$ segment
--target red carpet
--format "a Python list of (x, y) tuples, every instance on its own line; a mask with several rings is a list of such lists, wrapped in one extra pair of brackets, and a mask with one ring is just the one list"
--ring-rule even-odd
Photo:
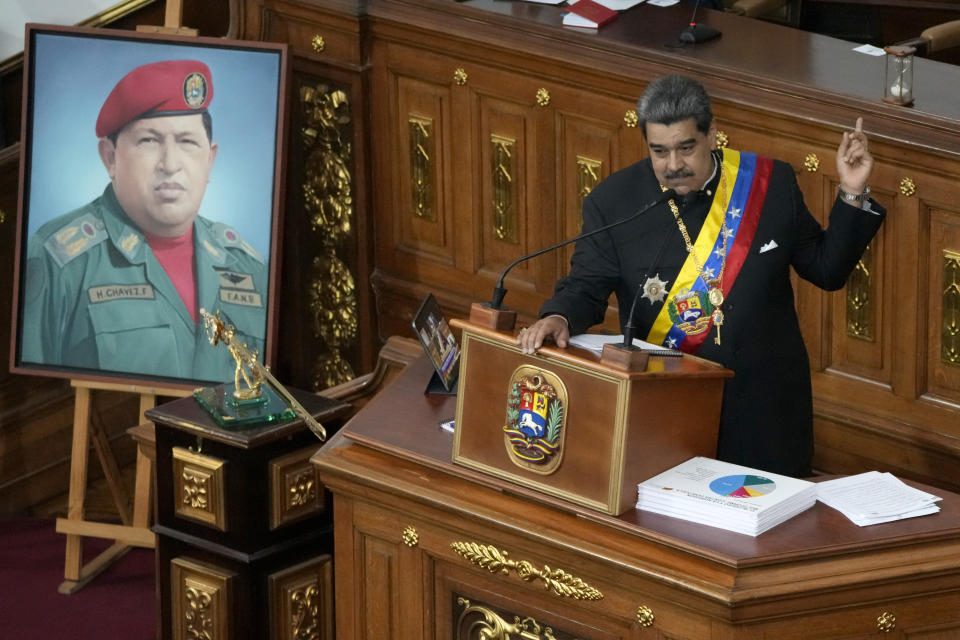
[[(25, 519), (0, 519), (0, 637), (21, 640), (156, 640), (156, 613), (154, 551), (145, 549), (133, 549), (72, 596), (62, 595), (56, 591), (63, 578), (65, 536), (56, 533), (53, 520)], [(84, 548), (86, 562), (110, 545), (111, 541), (87, 539)]]

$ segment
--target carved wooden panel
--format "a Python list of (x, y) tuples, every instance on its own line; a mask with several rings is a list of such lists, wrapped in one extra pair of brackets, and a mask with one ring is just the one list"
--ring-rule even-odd
[(270, 575), (267, 580), (270, 615), (271, 640), (333, 640), (333, 602), (332, 559), (330, 555), (322, 555)]
[(275, 529), (307, 517), (318, 515), (324, 511), (326, 494), (309, 459), (316, 452), (317, 446), (310, 446), (271, 460), (269, 464), (270, 472), (270, 528)]
[(208, 564), (198, 562), (179, 556), (171, 561), (172, 635), (173, 640), (228, 640), (232, 637), (230, 623), (232, 616), (234, 572)]
[(394, 79), (397, 95), (397, 109), (394, 115), (397, 135), (396, 178), (398, 187), (395, 214), (400, 233), (398, 248), (448, 264), (453, 260), (451, 217), (447, 208), (448, 173), (447, 138), (450, 116), (449, 88), (402, 75), (395, 75)]
[(960, 404), (960, 324), (960, 217), (954, 212), (938, 208), (930, 211), (930, 247), (927, 264), (927, 274), (929, 285), (928, 297), (927, 368), (927, 393), (956, 405)]
[(226, 461), (179, 447), (172, 448), (174, 512), (179, 517), (201, 523), (226, 532), (228, 528), (226, 513), (227, 489), (225, 479)]

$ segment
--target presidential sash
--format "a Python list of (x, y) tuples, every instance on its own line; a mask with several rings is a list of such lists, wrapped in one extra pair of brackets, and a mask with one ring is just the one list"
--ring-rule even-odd
[[(714, 307), (709, 298), (709, 286), (705, 279), (712, 280), (723, 272), (722, 291), (726, 299), (736, 280), (753, 240), (768, 187), (773, 164), (770, 158), (751, 153), (725, 149), (723, 153), (722, 166), (728, 184), (733, 183), (733, 189), (717, 190), (706, 219), (694, 243), (694, 251), (703, 263), (703, 278), (689, 252), (646, 339), (650, 342), (689, 353), (696, 353), (713, 326), (712, 316)], [(724, 257), (724, 225), (728, 237), (726, 241), (727, 251)]]

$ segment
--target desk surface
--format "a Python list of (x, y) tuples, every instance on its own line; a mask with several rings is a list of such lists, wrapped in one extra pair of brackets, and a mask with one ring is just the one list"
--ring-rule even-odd
[[(664, 516), (633, 510), (616, 517), (593, 511), (454, 465), (451, 461), (453, 435), (439, 429), (439, 422), (454, 417), (456, 397), (425, 395), (424, 390), (433, 370), (425, 357), (414, 362), (345, 426), (341, 433), (346, 439), (439, 472), (443, 475), (458, 477), (517, 497), (526, 501), (532, 500), (587, 521), (592, 521), (635, 537), (648, 540), (737, 568), (785, 563), (796, 559), (827, 558), (868, 550), (872, 552), (896, 551), (923, 544), (947, 545), (953, 553), (960, 553), (960, 495), (921, 485), (915, 485), (943, 497), (939, 514), (859, 528), (838, 512), (818, 502), (813, 508), (755, 538)], [(340, 438), (320, 452), (348, 444)]]

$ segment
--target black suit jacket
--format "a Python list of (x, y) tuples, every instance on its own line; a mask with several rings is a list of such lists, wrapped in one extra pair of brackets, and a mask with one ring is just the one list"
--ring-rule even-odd
[[(813, 448), (811, 383), (807, 353), (801, 337), (790, 278), (790, 268), (815, 285), (830, 291), (841, 288), (882, 222), (886, 212), (871, 200), (872, 213), (850, 205), (838, 198), (831, 211), (828, 229), (824, 230), (808, 211), (790, 165), (775, 160), (767, 193), (750, 251), (722, 307), (725, 317), (719, 346), (714, 343), (714, 328), (697, 353), (736, 372), (725, 384), (717, 458), (795, 477), (809, 474)], [(572, 336), (603, 321), (609, 294), (617, 294), (622, 328), (631, 304), (647, 277), (658, 276), (671, 286), (687, 256), (683, 240), (667, 204), (655, 207), (635, 221), (576, 243), (569, 276), (558, 282), (554, 296), (541, 307), (541, 317), (558, 313), (567, 318)], [(660, 189), (648, 158), (605, 178), (585, 200), (583, 210), (583, 232), (628, 216), (658, 197)], [(688, 197), (680, 212), (694, 240), (706, 216), (717, 181), (716, 177), (702, 194)], [(645, 338), (663, 303), (640, 299), (635, 316), (636, 336)]]

